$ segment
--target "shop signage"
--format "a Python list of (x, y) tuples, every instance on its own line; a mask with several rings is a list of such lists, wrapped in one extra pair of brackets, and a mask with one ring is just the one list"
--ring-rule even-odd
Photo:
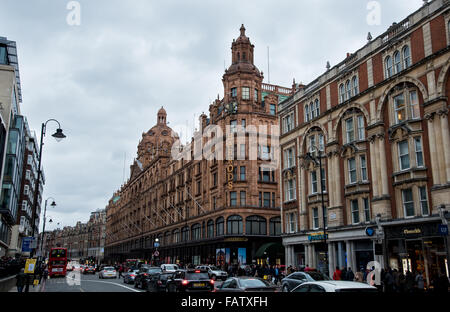
[(388, 226), (384, 227), (384, 230), (386, 239), (398, 239), (416, 237), (435, 237), (440, 235), (439, 230), (439, 226), (440, 222), (428, 222), (426, 223), (417, 224), (413, 225), (393, 226)]
[(448, 234), (448, 225), (444, 224), (440, 224), (438, 228), (438, 231), (441, 236), (447, 236)]
[(242, 237), (229, 237), (224, 239), (225, 242), (243, 242), (248, 241), (248, 238)]
[(324, 232), (319, 232), (317, 233), (312, 233), (308, 235), (308, 240), (311, 241), (319, 241), (324, 240), (328, 238), (328, 234), (324, 234)]
[(375, 233), (375, 229), (372, 227), (366, 227), (365, 231), (366, 235), (370, 237), (374, 235)]
[(405, 229), (403, 230), (403, 234), (407, 235), (416, 234), (421, 234), (422, 232), (420, 228), (415, 228), (413, 229)]
[(227, 182), (228, 188), (230, 191), (233, 187), (234, 173), (234, 162), (233, 164), (234, 153), (233, 148), (228, 148), (228, 158), (226, 170), (227, 172)]

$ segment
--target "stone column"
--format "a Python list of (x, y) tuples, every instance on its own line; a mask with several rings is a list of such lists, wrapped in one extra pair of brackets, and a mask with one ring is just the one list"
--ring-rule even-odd
[(441, 127), (443, 146), (445, 163), (446, 177), (446, 182), (450, 182), (450, 137), (449, 133), (448, 116), (448, 110), (442, 110), (440, 113)]
[(310, 245), (311, 256), (312, 264), (311, 262), (311, 267), (316, 268), (317, 268), (317, 258), (315, 249), (315, 245), (313, 244)]
[(443, 148), (444, 143), (442, 139), (441, 120), (443, 119), (439, 118), (439, 113), (438, 115), (434, 122), (433, 121), (435, 140), (435, 144), (439, 170), (438, 171), (440, 176), (440, 180), (441, 184), (445, 184), (447, 179), (446, 176), (446, 171), (444, 168), (445, 164), (444, 155), (444, 146)]
[(310, 258), (310, 254), (309, 245), (307, 244), (304, 245), (305, 255), (305, 267), (306, 265), (311, 266), (310, 260), (309, 256)]
[(335, 168), (335, 194), (336, 195), (335, 199), (335, 203), (337, 206), (341, 206), (342, 204), (342, 193), (341, 189), (340, 164), (340, 158), (338, 154), (336, 153), (334, 158)]
[(429, 144), (430, 155), (431, 161), (431, 168), (433, 180), (433, 185), (438, 185), (442, 182), (440, 180), (439, 173), (438, 162), (436, 152), (436, 144), (434, 134), (434, 130), (433, 121), (434, 115), (432, 114), (428, 114), (424, 116), (427, 120)]
[(388, 189), (387, 166), (386, 163), (386, 154), (384, 140), (384, 135), (380, 135), (379, 138), (378, 142), (380, 155), (380, 162), (381, 178), (381, 182), (382, 188), (381, 186), (382, 194), (380, 195), (388, 195), (389, 192)]
[(290, 256), (289, 249), (290, 251), (290, 247), (291, 246), (287, 245), (285, 247), (285, 264), (287, 268), (291, 263), (290, 262), (289, 254)]
[(340, 270), (343, 266), (343, 261), (342, 263), (343, 255), (343, 248), (342, 243), (340, 240), (338, 243), (338, 257), (337, 266), (339, 266)]
[(372, 179), (371, 180), (373, 193), (373, 197), (375, 197), (379, 196), (378, 186), (376, 181), (377, 179), (376, 159), (377, 158), (375, 148), (375, 137), (369, 138), (370, 142), (370, 162)]
[(330, 278), (331, 278), (334, 272), (335, 267), (334, 264), (335, 258), (334, 245), (335, 244), (330, 242), (329, 244), (328, 242), (328, 269)]
[(335, 205), (335, 188), (336, 190), (335, 184), (335, 180), (333, 174), (334, 167), (333, 169), (334, 161), (333, 163), (334, 158), (332, 156), (328, 156), (327, 161), (327, 169), (328, 175), (327, 179), (328, 185), (327, 191), (328, 190), (329, 203), (329, 207), (334, 207)]
[(349, 267), (353, 269), (352, 249), (351, 241), (346, 241), (346, 249), (347, 259), (347, 263), (346, 267), (348, 268)]

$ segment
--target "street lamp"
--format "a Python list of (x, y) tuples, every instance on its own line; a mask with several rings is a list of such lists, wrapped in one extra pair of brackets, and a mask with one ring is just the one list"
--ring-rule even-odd
[[(44, 219), (42, 235), (41, 242), (40, 255), (43, 260), (45, 258), (42, 253), (43, 249), (43, 246), (44, 242), (43, 242), (45, 230), (46, 220), (46, 213), (47, 203), (49, 199), (52, 199), (52, 203), (49, 205), (53, 207), (53, 208), (57, 206), (56, 205), (54, 198), (50, 197), (45, 200), (44, 216), (43, 219)], [(50, 220), (50, 224), (52, 222), (51, 218)]]
[[(312, 161), (315, 165), (319, 165), (319, 175), (321, 191), (321, 201), (323, 221), (323, 234), (324, 242), (327, 249), (327, 237), (326, 228), (327, 230), (326, 221), (326, 211), (324, 200), (324, 185), (322, 185), (323, 181), (322, 170), (322, 157), (324, 157), (324, 154), (322, 154), (322, 149), (318, 148), (315, 144), (310, 146), (312, 150), (313, 151), (317, 151), (317, 156), (313, 156), (311, 152), (307, 152), (305, 158), (310, 161)], [(328, 267), (328, 250), (325, 250), (325, 271), (329, 276), (328, 272), (329, 268)]]
[[(53, 121), (58, 124), (58, 128), (54, 134), (52, 135), (56, 140), (58, 142), (67, 137), (64, 135), (59, 122), (55, 119), (50, 119), (42, 124), (41, 133), (40, 146), (38, 158), (38, 175), (35, 184), (35, 188), (33, 205), (32, 216), (32, 238), (35, 234), (35, 217), (38, 198), (40, 180), (41, 178), (41, 166), (42, 154), (43, 140), (45, 136), (46, 128), (48, 122)], [(33, 248), (29, 257), (32, 258), (34, 254), (34, 250)]]

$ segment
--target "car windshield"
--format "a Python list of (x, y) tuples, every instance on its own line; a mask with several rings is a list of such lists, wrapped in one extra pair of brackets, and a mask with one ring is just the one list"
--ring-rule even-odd
[(161, 272), (161, 268), (149, 268), (146, 270), (148, 273), (152, 273)]
[(113, 267), (105, 267), (104, 270), (107, 271), (113, 271), (116, 269)]
[(263, 287), (267, 287), (271, 285), (267, 282), (263, 280), (257, 279), (242, 279), (241, 278), (240, 283), (244, 288)]
[(57, 259), (56, 261), (52, 261), (51, 264), (54, 266), (64, 266), (66, 264), (64, 260), (58, 261)]
[(214, 266), (213, 266), (208, 267), (212, 270), (218, 270), (220, 269)]
[(175, 265), (166, 265), (165, 268), (171, 270), (176, 270), (177, 268), (177, 266)]
[(319, 272), (308, 272), (308, 274), (314, 281), (318, 281), (329, 280), (331, 279), (327, 276)]
[(185, 278), (185, 279), (190, 280), (194, 280), (209, 279), (209, 277), (208, 273), (186, 273)]

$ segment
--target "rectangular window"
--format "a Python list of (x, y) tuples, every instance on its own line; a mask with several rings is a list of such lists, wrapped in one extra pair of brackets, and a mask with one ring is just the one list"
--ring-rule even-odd
[(245, 166), (241, 166), (240, 169), (240, 179), (241, 181), (245, 181), (246, 179), (246, 168)]
[(250, 88), (248, 87), (242, 87), (242, 99), (245, 100), (250, 100)]
[(233, 133), (237, 132), (237, 120), (231, 120), (230, 123), (230, 129), (231, 133)]
[(239, 160), (245, 160), (246, 158), (246, 145), (244, 144), (240, 144), (239, 155), (238, 161)]
[(263, 203), (264, 205), (262, 206), (266, 207), (270, 207), (270, 192), (265, 192), (263, 193), (264, 199), (263, 197), (264, 201)]
[(270, 114), (272, 115), (276, 115), (276, 105), (274, 104), (270, 104)]
[(322, 180), (321, 181), (321, 185), (322, 191), (326, 192), (326, 179), (325, 168), (321, 168), (321, 176)]
[(295, 233), (297, 231), (296, 214), (294, 213), (289, 213), (288, 216), (288, 233)]
[(230, 192), (230, 206), (237, 206), (237, 192), (233, 191), (235, 192)]
[(245, 191), (241, 191), (240, 194), (240, 204), (241, 206), (245, 206), (246, 204), (246, 193)]
[(213, 210), (216, 210), (217, 206), (217, 199), (214, 195), (213, 200)]
[(406, 120), (406, 110), (404, 97), (403, 93), (394, 97), (394, 105), (395, 123), (397, 124)]
[(398, 143), (399, 158), (400, 170), (406, 170), (410, 168), (409, 152), (408, 141), (406, 140)]
[(324, 138), (323, 134), (319, 134), (318, 136), (319, 146), (318, 145), (319, 150), (323, 152), (324, 150)]
[(311, 177), (311, 194), (316, 194), (318, 190), (317, 181), (317, 175), (316, 171), (313, 171), (310, 173)]
[(360, 156), (361, 175), (361, 180), (363, 181), (367, 181), (368, 179), (367, 175), (367, 171), (366, 156), (364, 155), (362, 156)]
[(285, 181), (285, 202), (293, 200), (296, 198), (295, 185), (295, 181), (294, 179), (290, 179)]
[(276, 197), (275, 199), (275, 194), (276, 193), (272, 192), (272, 207), (275, 207), (276, 205), (275, 201)]
[(237, 97), (237, 88), (232, 88), (231, 91), (231, 97)]
[(308, 122), (309, 120), (309, 106), (307, 103), (305, 106), (304, 116), (305, 118), (305, 122)]
[(217, 173), (214, 173), (213, 176), (213, 186), (217, 186)]
[(420, 137), (416, 137), (415, 139), (414, 137), (415, 146), (416, 162), (416, 166), (419, 167), (423, 167), (424, 165), (423, 155), (421, 138)]
[(356, 163), (355, 158), (350, 158), (348, 161), (349, 182), (349, 184), (356, 183), (357, 181), (356, 167)]
[(420, 111), (418, 98), (417, 91), (412, 91), (409, 93), (410, 97), (410, 101), (411, 117), (412, 119), (416, 119), (420, 118)]
[(359, 210), (358, 201), (356, 198), (355, 200), (351, 200), (351, 204), (352, 222), (354, 224), (356, 224), (360, 222), (359, 215)]
[(293, 121), (293, 115), (292, 113), (288, 115), (283, 119), (283, 129), (284, 133), (286, 133), (290, 131), (294, 128)]
[(285, 169), (288, 168), (290, 168), (294, 166), (294, 161), (293, 148), (288, 148), (290, 149), (285, 150)]
[(365, 132), (364, 121), (364, 117), (361, 115), (357, 117), (358, 127), (358, 140), (364, 140), (365, 138)]
[(259, 207), (262, 207), (262, 192), (259, 192)]
[(405, 217), (409, 217), (414, 216), (414, 204), (412, 190), (410, 189), (406, 189), (402, 190), (402, 195), (404, 211)]
[(310, 144), (309, 145), (309, 151), (314, 158), (316, 155), (316, 137), (317, 136), (313, 135), (309, 137)]
[(313, 229), (318, 229), (319, 227), (319, 217), (318, 208), (314, 208), (312, 209), (313, 215)]
[(422, 215), (425, 215), (423, 216), (429, 215), (428, 204), (426, 187), (424, 185), (423, 187), (419, 187), (420, 203)]
[(364, 209), (365, 221), (366, 222), (370, 222), (371, 218), (370, 212), (369, 199), (367, 198), (363, 198)]
[(258, 89), (254, 89), (254, 100), (255, 102), (258, 101)]
[(353, 118), (350, 118), (345, 121), (346, 125), (346, 142), (349, 143), (353, 142), (354, 140), (354, 131)]
[(323, 210), (323, 217), (324, 227), (327, 228), (328, 228), (328, 214), (327, 207), (324, 207)]

